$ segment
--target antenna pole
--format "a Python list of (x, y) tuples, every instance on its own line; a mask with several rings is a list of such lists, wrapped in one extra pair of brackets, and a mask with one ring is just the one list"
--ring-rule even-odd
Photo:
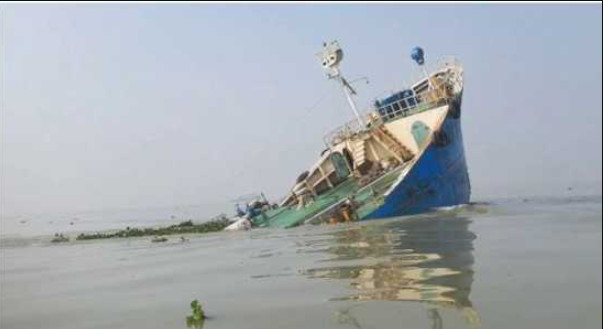
[(360, 115), (356, 105), (352, 97), (352, 92), (343, 78), (340, 74), (338, 76), (337, 74), (337, 79), (341, 85), (344, 92), (346, 96), (346, 98), (360, 126), (360, 127), (364, 127), (364, 123)]
[(431, 84), (430, 77), (425, 67), (423, 66), (425, 61), (424, 56), (424, 52), (422, 48), (420, 47), (415, 47), (411, 52), (411, 57), (421, 68), (423, 72), (426, 77), (428, 86), (428, 90), (432, 88)]
[(339, 69), (339, 65), (343, 58), (343, 52), (336, 40), (332, 42), (323, 44), (323, 50), (320, 54), (323, 68), (327, 71), (327, 77), (330, 79), (335, 79), (338, 81), (346, 96), (347, 101), (353, 112), (361, 128), (364, 128), (365, 124), (359, 112), (352, 96), (356, 94), (354, 90), (341, 74)]
[(431, 84), (430, 77), (430, 76), (425, 67), (421, 65), (422, 70), (427, 80), (428, 85), (428, 89), (430, 90), (433, 89)]

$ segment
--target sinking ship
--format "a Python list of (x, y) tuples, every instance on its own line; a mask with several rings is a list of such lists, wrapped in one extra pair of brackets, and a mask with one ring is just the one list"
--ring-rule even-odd
[(375, 100), (373, 107), (363, 115), (357, 108), (354, 97), (356, 92), (344, 77), (340, 68), (343, 57), (343, 52), (338, 42), (325, 43), (319, 57), (328, 77), (341, 85), (355, 119), (328, 133), (323, 139), (326, 147), (314, 164), (298, 176), (287, 195), (278, 203), (270, 203), (264, 198), (248, 203), (245, 210), (238, 209), (239, 216), (249, 222), (241, 227), (292, 227), (300, 224), (365, 220), (416, 214), (440, 208), (467, 204), (470, 199), (470, 183), (464, 151), (461, 127), (461, 106), (463, 90), (463, 68), (453, 57), (437, 61), (432, 69), (426, 68), (424, 52), (419, 46), (412, 50), (411, 57), (419, 66), (421, 75), (413, 84), (384, 98)]

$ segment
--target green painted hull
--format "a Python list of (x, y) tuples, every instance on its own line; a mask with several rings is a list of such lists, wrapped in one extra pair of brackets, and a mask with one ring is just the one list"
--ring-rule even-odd
[(323, 221), (326, 213), (352, 196), (358, 207), (355, 212), (359, 220), (372, 212), (383, 204), (383, 194), (398, 178), (402, 168), (397, 168), (366, 185), (361, 187), (358, 180), (354, 178), (350, 178), (322, 195), (318, 196), (313, 202), (306, 206), (299, 209), (295, 206), (282, 207), (268, 210), (257, 216), (252, 219), (255, 226), (262, 227), (273, 227), (288, 228), (300, 225), (306, 223), (318, 223)]

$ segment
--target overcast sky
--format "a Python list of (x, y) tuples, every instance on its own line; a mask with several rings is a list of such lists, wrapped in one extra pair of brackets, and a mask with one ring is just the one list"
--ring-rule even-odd
[(367, 75), (371, 84), (358, 83), (359, 103), (366, 107), (376, 97), (401, 88), (417, 70), (408, 56), (412, 47), (419, 45), (425, 49), (428, 62), (441, 55), (455, 54), (465, 66), (466, 81), (463, 108), (463, 129), (474, 200), (494, 195), (504, 196), (565, 191), (568, 186), (589, 187), (601, 193), (602, 32), (601, 5), (531, 5), (175, 5), (49, 5), (2, 5), (1, 209), (3, 215), (124, 208), (170, 207), (177, 205), (207, 205), (208, 214), (228, 206), (228, 201), (248, 192), (264, 191), (274, 199), (284, 194), (299, 173), (312, 164), (322, 149), (322, 135), (353, 117), (336, 85), (325, 77), (316, 55), (323, 41), (338, 39), (346, 54), (341, 68), (350, 80)]

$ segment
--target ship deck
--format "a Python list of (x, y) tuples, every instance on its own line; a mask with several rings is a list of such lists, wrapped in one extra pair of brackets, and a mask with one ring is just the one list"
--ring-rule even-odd
[(357, 216), (360, 220), (378, 207), (383, 203), (382, 195), (393, 183), (398, 178), (401, 171), (405, 166), (404, 165), (385, 173), (364, 186), (360, 186), (359, 181), (353, 178), (350, 178), (322, 195), (318, 196), (313, 202), (299, 209), (295, 206), (289, 206), (272, 209), (265, 211), (264, 213), (253, 218), (254, 224), (260, 227), (276, 227), (287, 228), (297, 226), (306, 223), (314, 223), (322, 221), (321, 215), (325, 214), (334, 207), (345, 201), (348, 197), (353, 196), (355, 201), (359, 206), (356, 211)]

